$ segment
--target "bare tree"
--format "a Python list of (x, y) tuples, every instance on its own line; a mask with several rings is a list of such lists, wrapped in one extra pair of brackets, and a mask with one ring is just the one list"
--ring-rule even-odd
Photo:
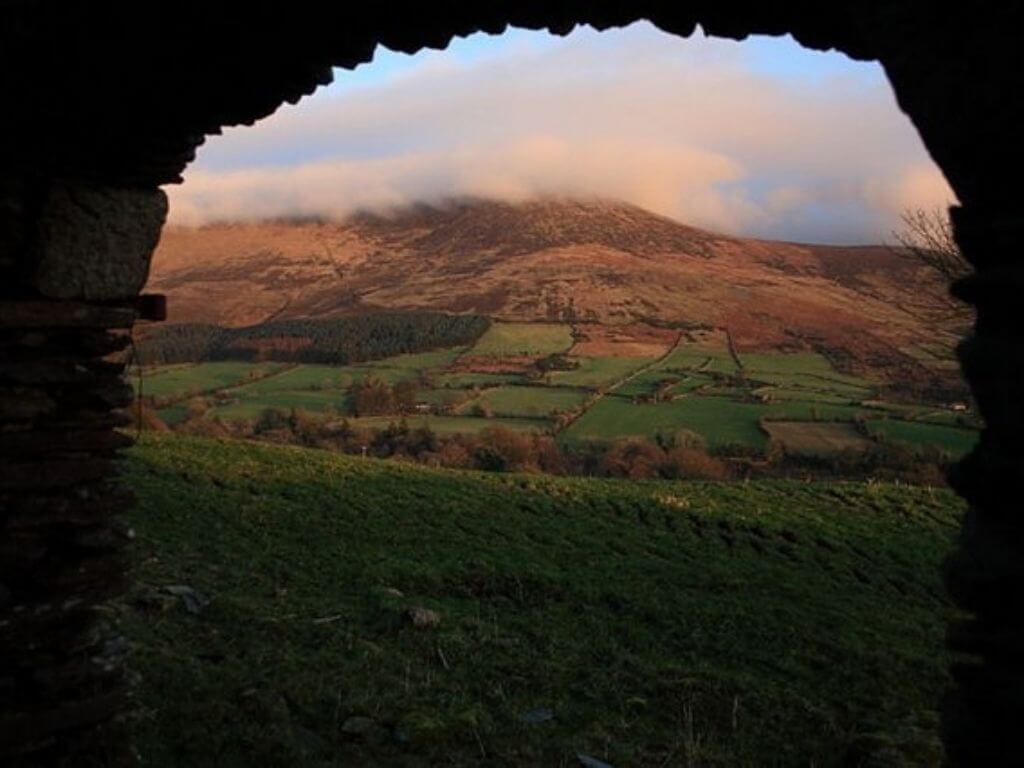
[(893, 249), (901, 256), (912, 260), (925, 268), (935, 279), (913, 287), (904, 301), (903, 308), (921, 319), (960, 327), (968, 325), (972, 321), (973, 311), (969, 305), (952, 296), (948, 290), (952, 283), (972, 273), (973, 269), (961, 252), (955, 240), (947, 213), (941, 207), (928, 210), (918, 208), (905, 210), (901, 216), (903, 226), (892, 233), (899, 246)]

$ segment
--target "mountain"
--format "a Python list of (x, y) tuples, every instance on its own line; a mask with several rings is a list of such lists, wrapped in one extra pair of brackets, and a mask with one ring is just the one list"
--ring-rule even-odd
[(738, 350), (820, 349), (852, 368), (910, 371), (942, 360), (928, 358), (948, 335), (926, 327), (898, 306), (909, 287), (921, 285), (930, 278), (914, 263), (886, 246), (839, 247), (738, 238), (694, 228), (625, 203), (601, 200), (544, 199), (518, 203), (463, 198), (435, 205), (420, 204), (386, 213), (357, 213), (343, 221), (293, 220), (214, 224), (195, 228), (167, 227), (155, 255), (148, 290), (168, 294), (171, 321), (241, 326), (270, 320), (345, 315), (384, 309), (423, 309), (477, 313), (508, 320), (556, 320), (610, 324), (643, 323), (725, 328)]

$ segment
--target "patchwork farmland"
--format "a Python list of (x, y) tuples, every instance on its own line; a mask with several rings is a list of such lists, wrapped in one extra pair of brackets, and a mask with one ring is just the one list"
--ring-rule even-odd
[[(353, 425), (377, 430), (404, 418), (410, 426), (427, 426), (440, 434), (473, 433), (497, 424), (517, 431), (550, 434), (567, 447), (686, 431), (699, 435), (712, 450), (763, 455), (773, 444), (794, 455), (828, 455), (888, 443), (940, 451), (952, 458), (965, 454), (977, 440), (979, 423), (961, 404), (916, 402), (892, 395), (887, 381), (840, 372), (825, 355), (815, 351), (736, 351), (724, 329), (685, 330), (635, 324), (619, 328), (592, 324), (494, 322), (473, 344), (342, 365), (283, 362), (202, 362), (150, 367), (132, 377), (141, 395), (169, 425), (197, 418), (237, 422), (258, 420), (267, 410), (302, 410), (345, 418)], [(361, 415), (352, 412), (352, 387), (373, 379), (394, 386), (404, 381), (415, 391), (414, 402), (392, 412)]]

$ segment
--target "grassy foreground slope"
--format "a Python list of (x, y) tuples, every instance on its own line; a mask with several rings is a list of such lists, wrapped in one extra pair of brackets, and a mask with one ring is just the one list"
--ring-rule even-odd
[[(768, 481), (745, 484), (610, 481), (444, 471), (291, 447), (153, 435), (128, 452), (123, 473), (140, 498), (131, 520), (137, 535), (134, 591), (117, 610), (141, 678), (136, 741), (146, 765), (579, 766), (578, 752), (617, 766), (780, 764), (833, 765), (889, 746), (919, 765), (934, 759), (933, 714), (946, 681), (943, 623), (949, 610), (937, 574), (957, 524), (960, 505), (949, 492), (881, 484)], [(188, 585), (210, 600), (198, 614), (165, 591), (168, 585)], [(439, 613), (439, 627), (416, 627), (404, 617), (417, 605)]]

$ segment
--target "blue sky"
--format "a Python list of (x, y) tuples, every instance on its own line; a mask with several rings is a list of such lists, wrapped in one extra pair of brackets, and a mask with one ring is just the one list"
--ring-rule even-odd
[[(373, 88), (413, 70), (427, 59), (439, 57), (454, 60), (466, 66), (504, 55), (515, 49), (539, 49), (556, 47), (563, 39), (547, 33), (510, 27), (503, 35), (474, 34), (468, 37), (455, 38), (444, 51), (423, 51), (411, 55), (393, 51), (382, 46), (377, 47), (372, 62), (358, 66), (355, 70), (335, 69), (335, 81), (322, 90), (332, 97), (354, 89)], [(884, 76), (877, 62), (857, 62), (840, 53), (821, 54), (802, 48), (789, 35), (782, 37), (754, 36), (740, 42), (721, 41), (735, 46), (752, 71), (792, 80), (818, 80), (839, 75), (861, 78), (866, 86), (871, 87), (884, 81)], [(694, 36), (682, 44), (699, 44), (705, 37), (699, 27)], [(594, 30), (580, 29), (576, 34), (595, 34)]]
[(514, 28), (499, 36), (479, 34), (453, 41), (447, 49), (407, 55), (378, 48), (372, 62), (335, 73), (335, 81), (295, 106), (286, 106), (254, 127), (230, 129), (204, 146), (181, 187), (171, 188), (172, 220), (186, 223), (216, 218), (246, 218), (299, 213), (340, 216), (362, 207), (380, 208), (464, 194), (519, 199), (549, 194), (621, 198), (699, 226), (740, 234), (795, 240), (870, 242), (886, 238), (904, 207), (943, 205), (952, 196), (906, 117), (900, 113), (880, 66), (801, 48), (790, 38), (755, 37), (739, 43), (696, 34), (685, 41), (642, 23), (601, 33), (583, 27), (564, 37)]

